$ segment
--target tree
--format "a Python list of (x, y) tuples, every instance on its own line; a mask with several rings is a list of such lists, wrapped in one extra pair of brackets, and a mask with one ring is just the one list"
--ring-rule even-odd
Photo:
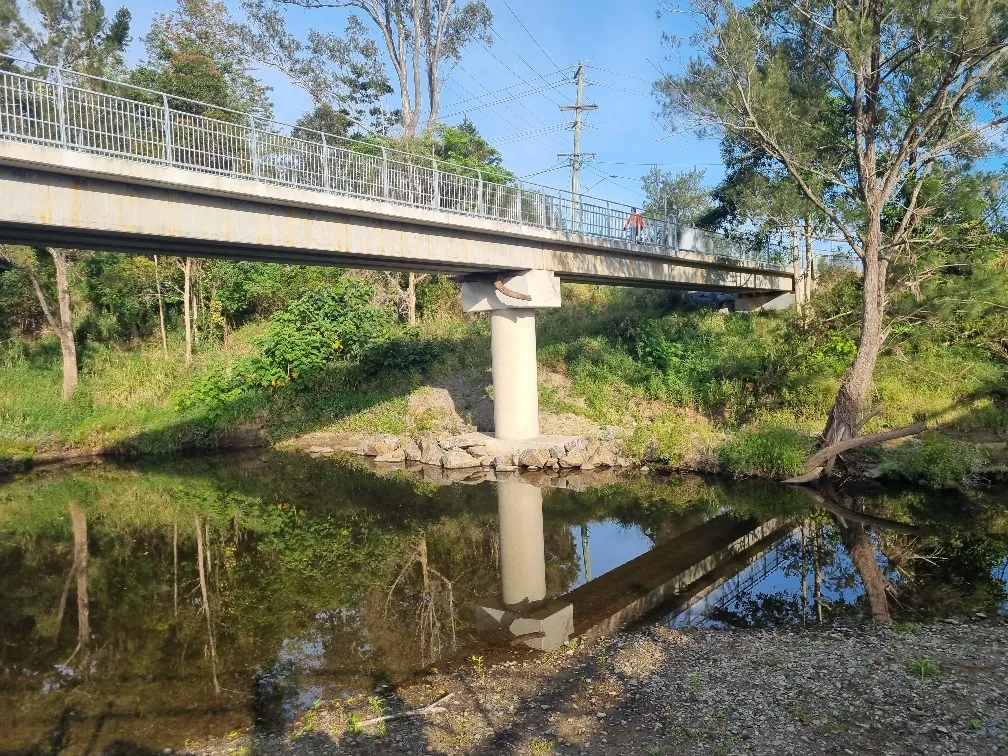
[[(286, 28), (276, 6), (284, 5), (310, 9), (349, 8), (362, 11), (378, 33), (385, 47), (398, 87), (402, 136), (408, 138), (417, 135), (426, 93), (427, 110), (426, 131), (432, 130), (437, 124), (444, 67), (447, 62), (460, 60), (463, 49), (472, 42), (479, 40), (489, 45), (492, 14), (485, 0), (471, 0), (461, 3), (456, 0), (268, 0), (245, 0), (244, 6), (249, 16), (257, 22), (259, 29), (274, 33), (255, 36), (264, 42), (290, 37), (277, 32)], [(336, 64), (339, 73), (335, 78), (346, 87), (357, 79), (373, 85), (382, 66), (377, 45), (367, 36), (365, 24), (355, 15), (351, 15), (343, 38), (313, 30), (309, 35), (306, 49), (316, 57), (320, 54)]]
[(697, 10), (698, 31), (691, 41), (698, 52), (679, 75), (662, 77), (654, 86), (668, 120), (686, 117), (698, 132), (727, 134), (774, 160), (806, 199), (826, 217), (864, 265), (860, 283), (864, 309), (856, 358), (841, 383), (822, 436), (826, 447), (855, 435), (870, 394), (876, 360), (889, 331), (886, 316), (890, 292), (905, 280), (918, 228), (931, 211), (923, 189), (929, 178), (961, 172), (973, 159), (990, 152), (993, 132), (1007, 120), (1003, 113), (1008, 51), (1008, 8), (993, 0), (802, 0), (798, 3), (759, 0), (741, 9), (724, 0), (704, 0)]
[(667, 217), (679, 224), (693, 225), (712, 207), (711, 194), (703, 185), (705, 170), (696, 168), (683, 172), (675, 173), (663, 171), (654, 165), (640, 180), (646, 196), (645, 212), (656, 217)]
[(122, 69), (124, 62), (124, 52), (129, 40), (131, 13), (124, 7), (120, 8), (110, 22), (101, 0), (26, 0), (23, 4), (13, 0), (0, 0), (0, 51), (44, 65), (58, 66), (94, 76), (103, 76)]
[[(24, 273), (30, 282), (47, 323), (58, 336), (61, 348), (63, 378), (62, 396), (65, 401), (72, 396), (78, 386), (78, 370), (68, 272), (68, 250), (53, 248), (39, 250), (3, 245), (0, 249), (0, 258)], [(56, 307), (52, 305), (43, 263), (46, 253), (53, 262), (56, 294)]]
[[(38, 64), (41, 70), (32, 72), (44, 76), (47, 72), (42, 66), (60, 66), (95, 76), (102, 76), (122, 69), (125, 49), (129, 41), (130, 13), (126, 8), (120, 8), (110, 23), (101, 0), (27, 0), (24, 7), (32, 21), (26, 21), (17, 2), (4, 2), (0, 16), (5, 22), (5, 31), (0, 34), (0, 42), (16, 55), (28, 58)], [(76, 390), (78, 378), (68, 271), (70, 252), (64, 249), (45, 247), (52, 260), (55, 277), (56, 307), (50, 306), (40, 274), (43, 269), (28, 254), (12, 252), (13, 248), (3, 247), (3, 255), (14, 264), (19, 264), (29, 277), (46, 319), (60, 339), (63, 367), (63, 398), (68, 399)]]

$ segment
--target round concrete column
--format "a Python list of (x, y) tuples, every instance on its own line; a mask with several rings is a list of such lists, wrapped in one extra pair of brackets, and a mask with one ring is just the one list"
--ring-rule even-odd
[(503, 603), (508, 606), (544, 600), (546, 594), (542, 501), (542, 493), (539, 488), (517, 480), (501, 480), (497, 484), (500, 538), (500, 559)]
[(535, 318), (534, 310), (500, 310), (491, 312), (491, 340), (494, 407), (495, 437), (504, 440), (524, 440), (538, 437), (539, 431)]

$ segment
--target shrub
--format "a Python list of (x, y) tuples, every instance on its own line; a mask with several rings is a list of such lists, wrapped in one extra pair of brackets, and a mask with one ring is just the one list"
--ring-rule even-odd
[(403, 375), (419, 375), (424, 373), (441, 357), (441, 350), (436, 342), (422, 340), (412, 328), (401, 337), (380, 340), (368, 346), (362, 357), (362, 364), (366, 371), (373, 374), (389, 373)]
[(744, 430), (730, 437), (720, 449), (720, 459), (722, 467), (735, 477), (755, 476), (781, 479), (799, 476), (804, 470), (804, 461), (811, 449), (813, 441), (811, 437), (787, 428), (769, 427)]
[(881, 467), (883, 474), (938, 488), (951, 487), (983, 469), (990, 459), (984, 448), (977, 445), (948, 438), (930, 431), (917, 439), (908, 441), (885, 453)]

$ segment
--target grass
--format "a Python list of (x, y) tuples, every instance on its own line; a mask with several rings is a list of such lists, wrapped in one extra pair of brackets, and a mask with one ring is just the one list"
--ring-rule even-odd
[(804, 470), (804, 461), (812, 449), (813, 439), (806, 434), (787, 428), (779, 427), (755, 428), (746, 429), (730, 437), (720, 449), (720, 462), (725, 471), (736, 477), (756, 476), (774, 478), (790, 478), (801, 474)]
[(918, 679), (923, 684), (925, 681), (939, 677), (943, 673), (938, 664), (927, 658), (918, 657), (905, 662), (905, 670), (911, 676)]
[(881, 468), (884, 473), (892, 477), (923, 483), (934, 488), (945, 488), (950, 487), (976, 474), (985, 468), (990, 461), (989, 455), (983, 447), (943, 436), (932, 431), (914, 439), (909, 440), (884, 453)]

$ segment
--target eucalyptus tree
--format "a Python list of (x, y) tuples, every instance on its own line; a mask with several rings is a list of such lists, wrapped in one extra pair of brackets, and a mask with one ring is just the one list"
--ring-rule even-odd
[[(308, 46), (314, 51), (324, 53), (342, 69), (343, 83), (356, 75), (373, 76), (383, 67), (378, 46), (383, 45), (392, 69), (394, 85), (399, 96), (402, 136), (408, 138), (417, 135), (425, 100), (427, 107), (426, 131), (437, 125), (445, 66), (460, 59), (465, 47), (476, 40), (491, 45), (492, 13), (485, 0), (320, 0), (245, 0), (244, 5), (250, 17), (259, 20), (260, 27), (278, 29), (281, 19), (276, 10), (284, 5), (315, 10), (330, 9), (348, 9), (362, 13), (379, 38), (376, 44), (367, 33), (365, 22), (352, 12), (344, 34), (341, 38), (314, 30), (308, 36)], [(282, 38), (273, 33), (272, 39)]]
[(699, 28), (690, 40), (692, 55), (679, 73), (658, 80), (654, 88), (669, 123), (685, 118), (699, 133), (728, 135), (771, 159), (808, 202), (824, 215), (861, 261), (863, 311), (857, 355), (841, 383), (822, 436), (826, 447), (856, 435), (871, 391), (876, 358), (889, 332), (887, 306), (891, 292), (904, 283), (923, 220), (932, 212), (924, 188), (930, 177), (954, 174), (993, 149), (998, 129), (1008, 122), (1004, 110), (1008, 68), (1008, 6), (997, 0), (760, 0), (738, 8), (730, 0), (698, 0), (693, 12)]
[(666, 216), (682, 224), (694, 224), (712, 208), (711, 192), (704, 186), (705, 170), (695, 168), (688, 171), (679, 172), (663, 171), (658, 166), (653, 166), (640, 180), (646, 196), (645, 211), (659, 217)]

